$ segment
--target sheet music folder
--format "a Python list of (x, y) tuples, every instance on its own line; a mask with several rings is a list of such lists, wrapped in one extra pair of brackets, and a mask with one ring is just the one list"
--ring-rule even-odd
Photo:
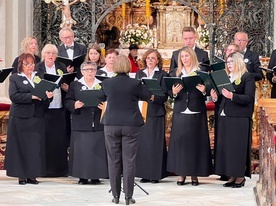
[(6, 68), (0, 69), (0, 83), (3, 83), (8, 76), (12, 71), (14, 68), (12, 67), (8, 68)]
[(217, 94), (221, 94), (221, 90), (224, 88), (231, 92), (235, 91), (233, 86), (229, 79), (229, 78), (225, 70), (219, 70), (217, 71), (212, 72), (208, 73), (203, 71), (197, 71), (203, 82), (206, 87), (206, 91), (209, 92), (212, 88), (216, 90)]
[[(72, 72), (74, 73), (64, 73), (62, 76), (53, 74), (45, 73), (44, 75), (44, 79), (49, 80), (47, 81), (57, 82), (58, 84), (59, 86), (64, 83), (68, 84), (69, 86), (71, 82), (74, 81), (75, 78), (77, 74), (77, 72)], [(58, 80), (61, 76), (61, 78), (58, 83), (57, 80), (58, 82)]]
[(164, 81), (168, 90), (172, 90), (172, 86), (174, 85), (181, 84), (183, 87), (184, 91), (186, 91), (186, 92), (194, 90), (198, 84), (202, 84), (202, 81), (199, 75), (194, 75), (196, 76), (179, 77), (164, 77)]
[(31, 94), (38, 97), (42, 99), (46, 99), (47, 98), (46, 91), (52, 92), (53, 91), (57, 88), (58, 85), (57, 84), (47, 80), (43, 79), (37, 84), (35, 84), (35, 88), (32, 90)]
[(56, 61), (60, 62), (66, 65), (66, 67), (71, 66), (78, 67), (84, 62), (86, 54), (82, 54), (84, 55), (80, 55), (73, 58), (73, 60), (65, 57), (57, 56)]
[(93, 107), (98, 106), (99, 102), (100, 104), (99, 95), (99, 90), (82, 90), (76, 94), (76, 99), (84, 103), (84, 106), (82, 107)]
[(140, 80), (145, 84), (148, 89), (153, 95), (160, 96), (165, 96), (164, 92), (159, 84), (158, 80), (154, 78), (153, 79), (143, 78)]

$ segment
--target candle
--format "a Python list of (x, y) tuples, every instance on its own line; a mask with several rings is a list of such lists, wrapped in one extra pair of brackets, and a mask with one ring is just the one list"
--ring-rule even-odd
[(126, 4), (124, 2), (122, 5), (122, 17), (125, 18), (126, 10)]
[(150, 16), (150, 0), (145, 0), (146, 2), (146, 18), (149, 18)]

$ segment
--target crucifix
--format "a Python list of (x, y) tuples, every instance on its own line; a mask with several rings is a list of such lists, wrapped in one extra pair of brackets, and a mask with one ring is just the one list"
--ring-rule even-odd
[(63, 19), (61, 24), (60, 27), (62, 28), (67, 27), (71, 28), (74, 24), (75, 26), (77, 22), (72, 18), (71, 13), (71, 5), (75, 4), (79, 1), (83, 2), (86, 0), (72, 0), (74, 1), (67, 0), (63, 0), (60, 2), (57, 1), (59, 0), (51, 0), (51, 1), (57, 8), (57, 10), (61, 10), (63, 15)]

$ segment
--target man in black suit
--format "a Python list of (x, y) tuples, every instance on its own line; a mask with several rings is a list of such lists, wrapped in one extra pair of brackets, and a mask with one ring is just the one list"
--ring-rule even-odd
[[(62, 43), (58, 48), (58, 56), (65, 57), (71, 59), (75, 58), (74, 57), (86, 54), (87, 50), (86, 46), (74, 42), (74, 34), (73, 30), (67, 27), (64, 28), (59, 31), (59, 37)], [(73, 67), (67, 68), (67, 71), (70, 73), (74, 71), (75, 72), (77, 72), (77, 78), (81, 78), (82, 76), (80, 70), (80, 66), (76, 66), (78, 67)]]
[[(187, 46), (194, 49), (195, 53), (196, 53), (198, 61), (201, 62), (205, 62), (209, 60), (208, 53), (202, 49), (198, 48), (195, 44), (196, 36), (196, 32), (194, 28), (190, 26), (186, 27), (184, 27), (182, 31), (182, 37), (184, 45), (182, 46)], [(178, 66), (178, 58), (179, 50), (175, 50), (177, 51), (174, 51), (171, 58), (170, 67), (170, 75)], [(207, 67), (202, 67), (201, 69), (206, 71), (207, 69), (208, 71)]]
[(243, 32), (237, 32), (234, 36), (234, 43), (238, 45), (240, 49), (240, 52), (244, 54), (244, 61), (246, 65), (248, 72), (252, 73), (256, 82), (263, 79), (264, 78), (261, 68), (260, 70), (260, 65), (259, 54), (256, 52), (250, 50), (246, 47), (248, 43), (248, 37), (247, 33)]

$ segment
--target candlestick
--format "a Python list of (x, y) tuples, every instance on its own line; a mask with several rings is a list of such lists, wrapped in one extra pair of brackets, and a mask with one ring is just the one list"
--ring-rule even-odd
[(122, 17), (125, 18), (126, 10), (126, 4), (124, 2), (122, 5)]

